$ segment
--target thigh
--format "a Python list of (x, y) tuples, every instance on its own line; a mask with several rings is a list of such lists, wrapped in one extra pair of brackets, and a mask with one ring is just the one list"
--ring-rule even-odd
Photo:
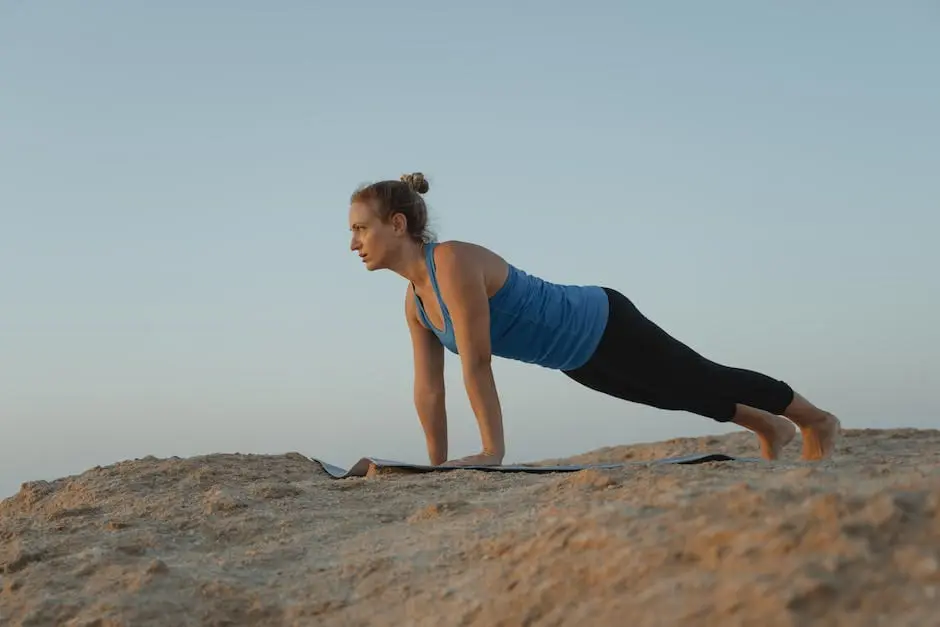
[(606, 342), (598, 350), (597, 357), (611, 377), (630, 382), (636, 386), (657, 394), (673, 396), (677, 394), (701, 393), (708, 388), (717, 365), (671, 335), (644, 315), (627, 297), (615, 290), (607, 290), (610, 301), (610, 332)]
[(615, 398), (662, 409), (684, 409), (675, 399), (644, 388), (617, 371), (616, 364), (607, 365), (602, 361), (595, 361), (582, 368), (562, 372), (576, 382), (588, 388)]
[(612, 290), (608, 294), (611, 304), (611, 332), (602, 352), (598, 350), (599, 360), (606, 364), (611, 376), (625, 379), (659, 398), (668, 398), (669, 405), (681, 405), (694, 412), (721, 420), (729, 420), (734, 413), (736, 404), (740, 403), (778, 414), (783, 412), (793, 397), (792, 389), (784, 382), (752, 370), (733, 367), (710, 360), (668, 333), (646, 317), (624, 295)]
[(727, 386), (723, 386), (721, 372), (723, 367), (708, 360), (686, 345), (669, 334), (642, 314), (626, 296), (609, 288), (610, 312), (607, 329), (595, 353), (584, 367), (568, 375), (588, 386), (615, 397), (663, 409), (683, 410), (722, 421), (731, 420), (735, 410), (735, 401), (725, 393)]

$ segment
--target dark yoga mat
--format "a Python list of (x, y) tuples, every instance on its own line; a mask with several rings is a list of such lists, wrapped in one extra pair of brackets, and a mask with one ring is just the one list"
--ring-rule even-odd
[(371, 457), (363, 457), (348, 470), (336, 466), (317, 459), (311, 459), (320, 465), (327, 474), (336, 479), (366, 476), (371, 466), (380, 469), (388, 468), (412, 473), (441, 472), (459, 470), (476, 470), (490, 472), (512, 472), (545, 473), (572, 472), (588, 469), (610, 469), (627, 467), (669, 464), (698, 464), (712, 462), (742, 461), (747, 462), (762, 461), (758, 458), (750, 458), (736, 457), (719, 453), (705, 453), (643, 461), (598, 464), (552, 465), (519, 465), (447, 467), (416, 464)]

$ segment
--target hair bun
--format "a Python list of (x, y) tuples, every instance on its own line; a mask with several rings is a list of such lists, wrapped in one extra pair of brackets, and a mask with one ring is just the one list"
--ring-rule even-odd
[(405, 174), (400, 177), (401, 181), (407, 184), (419, 194), (424, 194), (428, 192), (430, 186), (423, 173), (419, 172), (409, 174)]

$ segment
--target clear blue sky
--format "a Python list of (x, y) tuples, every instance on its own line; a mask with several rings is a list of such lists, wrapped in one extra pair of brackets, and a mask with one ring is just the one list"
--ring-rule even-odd
[[(502, 2), (116, 1), (85, 3), (2, 0), (0, 15), (0, 496), (14, 492), (21, 481), (61, 476), (136, 456), (295, 450), (345, 466), (364, 454), (425, 461), (424, 441), (411, 402), (411, 353), (403, 316), (404, 282), (390, 273), (367, 273), (348, 247), (347, 200), (357, 184), (421, 169), (433, 183), (428, 199), (439, 236), (486, 244), (529, 272), (560, 282), (609, 284), (623, 291), (660, 325), (713, 359), (785, 379), (853, 427), (938, 426), (940, 173), (940, 10), (936, 2)], [(695, 415), (664, 412), (603, 397), (549, 371), (499, 360), (495, 367), (505, 413), (509, 462), (575, 454), (597, 447), (730, 430)], [(447, 358), (452, 456), (476, 453), (479, 441), (455, 357)]]

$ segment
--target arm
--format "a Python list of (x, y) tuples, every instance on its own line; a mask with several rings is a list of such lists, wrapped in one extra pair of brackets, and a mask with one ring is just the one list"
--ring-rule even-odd
[(462, 365), (463, 377), (470, 403), (478, 422), (483, 446), (483, 455), (495, 457), (500, 464), (505, 454), (505, 447), (501, 409), (491, 365), (489, 302), (482, 268), (470, 256), (469, 252), (458, 248), (442, 245), (437, 250), (436, 259), (438, 282), (441, 293), (448, 306)]
[(413, 345), (414, 375), (414, 402), (425, 436), (431, 465), (438, 465), (446, 461), (448, 446), (444, 376), (444, 348), (434, 334), (420, 323), (417, 317), (413, 291), (409, 285), (406, 291), (405, 314)]

